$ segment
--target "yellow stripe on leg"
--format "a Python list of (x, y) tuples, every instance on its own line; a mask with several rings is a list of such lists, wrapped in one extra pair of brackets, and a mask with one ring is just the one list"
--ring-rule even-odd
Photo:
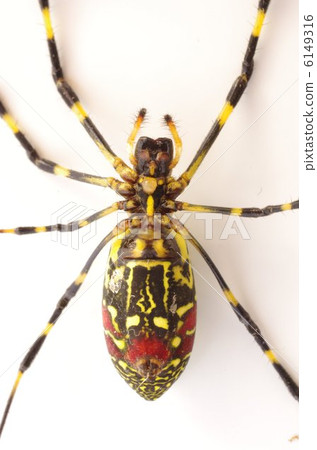
[(232, 290), (226, 289), (223, 290), (225, 296), (230, 303), (234, 306), (238, 306), (239, 303), (238, 303), (237, 299), (236, 299), (231, 291)]
[(70, 175), (70, 170), (61, 166), (57, 165), (55, 165), (53, 169), (55, 175), (67, 177)]
[(11, 392), (11, 397), (13, 396), (17, 388), (22, 377), (23, 373), (22, 371), (18, 371), (18, 373)]
[(292, 209), (292, 205), (291, 203), (287, 203), (282, 205), (281, 206), (281, 211), (287, 211)]
[(88, 116), (86, 111), (85, 111), (83, 107), (79, 101), (78, 101), (72, 105), (71, 109), (76, 115), (80, 121), (81, 122), (83, 122), (87, 117)]
[(19, 129), (15, 121), (12, 116), (7, 113), (5, 113), (2, 117), (3, 119), (9, 127), (13, 132), (15, 134), (17, 134), (19, 131)]
[(15, 229), (0, 229), (0, 233), (10, 233), (14, 234), (15, 233)]
[(36, 227), (35, 230), (36, 233), (45, 232), (47, 231), (47, 227), (46, 226), (42, 226), (40, 227)]
[(50, 12), (48, 7), (47, 7), (42, 10), (42, 11), (44, 23), (48, 40), (52, 40), (54, 38), (54, 34), (51, 22), (50, 16)]
[(42, 335), (46, 335), (44, 336), (48, 335), (48, 334), (51, 330), (54, 324), (49, 322), (45, 328), (42, 333)]
[(80, 221), (78, 226), (80, 227), (78, 228), (81, 228), (86, 226), (90, 223), (86, 220), (82, 220), (84, 221)]
[(258, 10), (256, 21), (254, 27), (252, 31), (252, 35), (257, 38), (260, 34), (263, 24), (265, 16), (265, 14), (264, 10), (260, 9), (261, 10)]
[(87, 274), (88, 273), (84, 272), (82, 273), (77, 277), (75, 281), (75, 285), (77, 285), (77, 286), (82, 284), (85, 279), (87, 275)]
[(271, 363), (278, 363), (278, 361), (275, 355), (272, 350), (268, 350), (264, 352), (266, 356), (267, 356)]
[(243, 211), (242, 208), (232, 208), (230, 212), (230, 214), (234, 215), (241, 216)]
[(218, 117), (219, 125), (222, 127), (225, 123), (232, 112), (233, 111), (233, 107), (230, 102), (227, 101), (225, 104)]

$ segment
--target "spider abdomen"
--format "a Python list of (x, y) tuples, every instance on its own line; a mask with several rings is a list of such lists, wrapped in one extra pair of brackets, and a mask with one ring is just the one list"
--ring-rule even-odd
[[(106, 340), (109, 352), (116, 368), (129, 385), (147, 400), (153, 400), (161, 396), (181, 374), (187, 363), (193, 346), (196, 322), (196, 300), (193, 274), (189, 264), (186, 244), (183, 238), (178, 234), (170, 240), (165, 237), (147, 243), (138, 237), (119, 239), (114, 242), (110, 252), (108, 269), (105, 278), (103, 305), (103, 317)], [(151, 259), (146, 258), (151, 253)], [(134, 251), (135, 257), (131, 258)]]

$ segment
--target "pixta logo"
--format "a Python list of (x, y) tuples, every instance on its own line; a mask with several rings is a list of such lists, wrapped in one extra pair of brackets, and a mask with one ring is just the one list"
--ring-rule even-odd
[(79, 228), (78, 221), (82, 220), (95, 213), (97, 210), (89, 209), (83, 205), (79, 205), (73, 202), (70, 202), (51, 214), (51, 223), (56, 223), (70, 226), (69, 232), (52, 231), (51, 236), (52, 241), (54, 241), (77, 250), (85, 243), (96, 235), (97, 227), (96, 221), (93, 222), (84, 227)]

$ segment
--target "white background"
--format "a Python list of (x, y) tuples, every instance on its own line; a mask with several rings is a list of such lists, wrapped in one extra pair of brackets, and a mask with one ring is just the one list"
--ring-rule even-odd
[[(197, 335), (190, 363), (179, 381), (158, 401), (149, 403), (140, 398), (117, 374), (107, 354), (100, 315), (103, 273), (107, 257), (106, 249), (97, 260), (76, 300), (54, 328), (32, 368), (22, 379), (2, 439), (2, 450), (15, 449), (24, 444), (35, 450), (74, 447), (137, 449), (180, 448), (266, 450), (297, 448), (298, 444), (287, 440), (298, 432), (297, 406), (262, 353), (228, 306), (210, 285), (219, 291), (216, 281), (196, 251), (192, 251), (199, 307)], [(52, 3), (53, 22), (65, 74), (106, 139), (119, 155), (127, 160), (125, 148), (135, 113), (143, 106), (148, 108), (149, 117), (142, 133), (153, 137), (168, 136), (168, 130), (162, 126), (162, 116), (168, 112), (176, 119), (184, 145), (182, 160), (175, 171), (176, 175), (186, 168), (221, 108), (233, 80), (238, 74), (257, 8), (256, 0), (190, 1), (96, 0), (57, 0)], [(182, 199), (194, 203), (236, 207), (263, 206), (291, 201), (297, 199), (297, 32), (297, 0), (272, 1), (257, 52), (255, 71), (247, 91)], [(36, 0), (2, 1), (0, 5), (1, 97), (40, 154), (67, 167), (101, 175), (115, 174), (58, 95), (50, 75), (50, 64), (41, 15)], [(204, 240), (204, 222), (192, 219), (187, 224), (212, 257), (236, 296), (258, 324), (266, 338), (294, 378), (298, 378), (297, 365), (297, 212), (292, 211), (261, 219), (244, 219), (251, 240), (232, 235), (227, 241), (218, 239), (227, 220), (216, 221), (213, 241)], [(77, 275), (94, 248), (115, 223), (115, 217), (98, 223), (98, 236), (76, 249), (53, 241), (49, 235), (22, 236), (1, 235), (0, 402), (3, 409), (23, 355), (45, 325), (62, 293)], [(22, 148), (5, 125), (0, 123), (1, 188), (0, 228), (49, 224), (55, 211), (71, 202), (99, 211), (117, 199), (112, 191), (53, 176), (40, 171), (28, 161)]]

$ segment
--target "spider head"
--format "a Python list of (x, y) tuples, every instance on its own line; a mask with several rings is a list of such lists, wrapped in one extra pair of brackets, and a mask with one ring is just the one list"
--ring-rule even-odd
[(170, 171), (170, 167), (173, 157), (173, 144), (171, 139), (167, 138), (159, 138), (155, 140), (145, 136), (140, 138), (137, 142), (135, 150), (136, 169), (139, 175), (140, 174), (151, 177), (167, 177)]

